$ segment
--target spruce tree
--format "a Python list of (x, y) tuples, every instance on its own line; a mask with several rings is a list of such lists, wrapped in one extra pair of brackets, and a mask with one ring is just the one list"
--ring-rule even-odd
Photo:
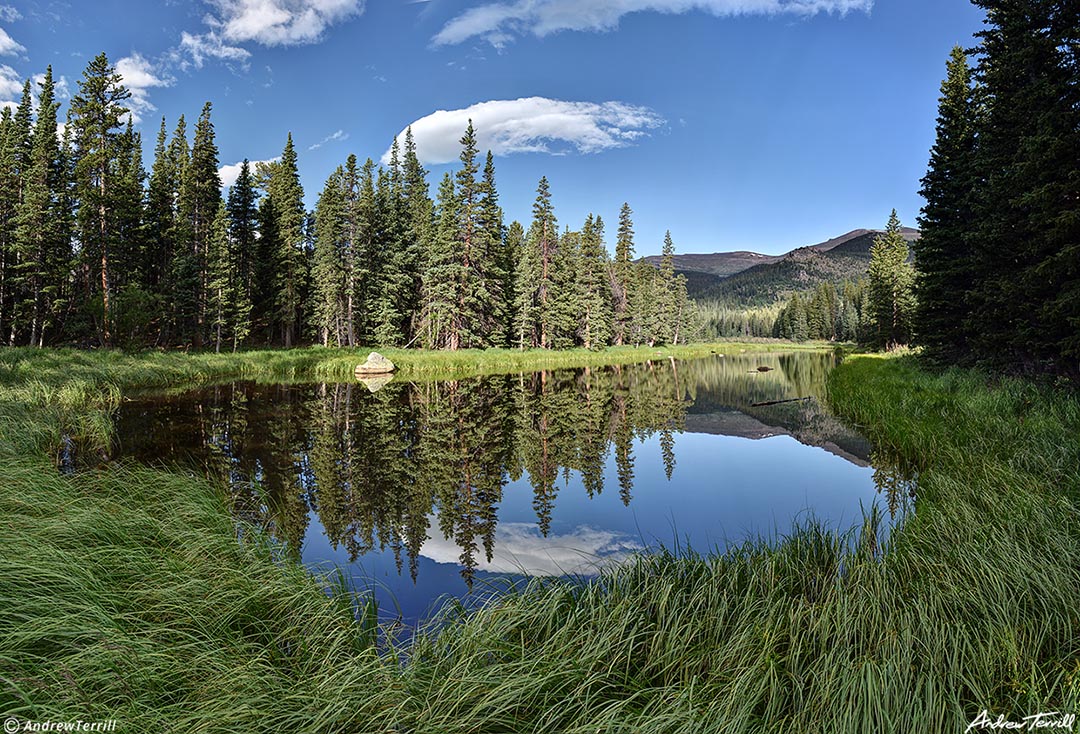
[(297, 156), (290, 132), (280, 161), (270, 167), (267, 185), (267, 197), (272, 203), (277, 251), (274, 259), (279, 269), (274, 281), (274, 304), (277, 310), (273, 315), (274, 330), (280, 335), (282, 346), (291, 347), (297, 340), (301, 324), (302, 288), (307, 277), (304, 242), (304, 226), (306, 213), (303, 204), (303, 190), (299, 180)]
[(429, 187), (426, 179), (427, 173), (421, 165), (417, 156), (415, 143), (410, 126), (406, 131), (403, 167), (404, 196), (406, 201), (407, 223), (405, 238), (403, 268), (408, 277), (402, 296), (402, 311), (411, 316), (408, 337), (409, 344), (415, 338), (417, 322), (421, 313), (421, 293), (427, 253), (433, 229), (433, 203), (429, 195)]
[(112, 174), (116, 164), (118, 131), (127, 109), (123, 104), (131, 94), (124, 86), (120, 77), (103, 52), (90, 62), (79, 83), (79, 93), (71, 100), (71, 123), (73, 127), (76, 151), (75, 176), (78, 201), (78, 221), (81, 255), (86, 271), (94, 274), (85, 285), (85, 295), (88, 303), (100, 303), (101, 308), (95, 315), (97, 338), (103, 346), (111, 345), (113, 274), (110, 262), (111, 253), (116, 244), (115, 224), (112, 214), (115, 205)]
[(60, 145), (57, 135), (57, 105), (51, 65), (40, 86), (37, 118), (33, 134), (28, 168), (23, 176), (22, 200), (16, 208), (14, 241), (18, 259), (16, 284), (22, 286), (24, 308), (16, 316), (22, 323), (22, 330), (29, 328), (26, 343), (42, 347), (46, 332), (58, 318), (70, 266), (70, 244), (62, 227), (63, 217), (60, 211), (63, 181)]
[(234, 336), (234, 349), (247, 338), (253, 326), (255, 277), (256, 268), (258, 220), (257, 192), (248, 159), (243, 159), (238, 177), (229, 190), (226, 207), (228, 218), (229, 240), (235, 266), (236, 294)]
[(326, 346), (341, 346), (346, 344), (346, 314), (347, 310), (345, 269), (346, 235), (345, 219), (344, 170), (340, 166), (328, 179), (317, 203), (315, 225), (315, 254), (313, 266), (313, 279), (315, 288), (314, 321), (317, 338)]
[(908, 259), (909, 249), (901, 233), (900, 223), (895, 210), (893, 210), (884, 233), (876, 238), (871, 248), (871, 258), (868, 270), (870, 301), (876, 333), (875, 341), (880, 346), (891, 348), (909, 343), (911, 332), (911, 321), (914, 304), (913, 288), (914, 274)]
[(601, 218), (589, 214), (581, 231), (581, 246), (577, 285), (579, 297), (579, 335), (582, 345), (588, 349), (601, 349), (611, 342), (614, 317), (610, 279), (610, 259), (603, 242), (604, 226)]
[(515, 278), (517, 289), (515, 340), (520, 349), (540, 347), (550, 348), (550, 320), (549, 308), (555, 293), (555, 260), (558, 234), (557, 225), (551, 201), (550, 188), (546, 177), (542, 177), (538, 185), (536, 199), (533, 206), (533, 219), (517, 266)]
[(420, 334), (423, 347), (431, 349), (453, 348), (457, 344), (452, 340), (454, 315), (458, 302), (457, 287), (461, 280), (460, 263), (457, 250), (458, 222), (458, 203), (453, 179), (447, 172), (440, 185), (436, 205), (436, 223), (427, 257), (423, 280), (422, 313), (420, 320)]
[(921, 235), (912, 245), (915, 257), (917, 302), (914, 327), (916, 341), (925, 347), (927, 354), (938, 361), (952, 361), (962, 358), (968, 351), (967, 329), (970, 325), (969, 305), (975, 285), (969, 246), (974, 226), (972, 218), (972, 191), (975, 184), (973, 166), (976, 143), (976, 125), (971, 73), (967, 57), (962, 48), (954, 47), (947, 65), (947, 75), (941, 87), (935, 144), (931, 151), (929, 166), (920, 193), (926, 201), (919, 220)]
[(12, 286), (13, 277), (15, 218), (19, 200), (19, 177), (16, 162), (16, 148), (13, 119), (10, 107), (4, 107), (0, 115), (0, 339), (5, 332), (12, 318), (13, 301)]
[(630, 303), (633, 296), (634, 273), (633, 260), (634, 252), (632, 211), (628, 203), (624, 203), (620, 210), (613, 269), (613, 291), (615, 322), (615, 344), (620, 345), (627, 343), (630, 329)]

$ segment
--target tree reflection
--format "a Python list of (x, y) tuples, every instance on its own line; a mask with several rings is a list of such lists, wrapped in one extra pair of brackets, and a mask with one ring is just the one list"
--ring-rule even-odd
[[(685, 429), (688, 408), (717, 403), (748, 411), (748, 402), (820, 393), (832, 355), (738, 356), (681, 363), (669, 360), (633, 366), (552, 371), (414, 384), (394, 381), (373, 393), (358, 383), (291, 386), (240, 384), (218, 387), (179, 399), (128, 408), (118, 424), (118, 453), (159, 457), (168, 462), (196, 459), (209, 475), (230, 485), (237, 516), (260, 525), (298, 555), (313, 512), (334, 548), (345, 548), (352, 561), (373, 550), (392, 551), (400, 574), (406, 566), (415, 581), (422, 545), (436, 532), (457, 545), (462, 577), (471, 585), (482, 555), (490, 563), (495, 552), (499, 508), (506, 483), (526, 476), (532, 489), (537, 528), (544, 537), (551, 532), (558, 494), (573, 474), (578, 474), (589, 498), (605, 491), (605, 467), (613, 452), (619, 498), (628, 505), (633, 499), (636, 443), (658, 434), (662, 465), (669, 481), (676, 470), (675, 434)], [(881, 473), (880, 486), (900, 489), (902, 482)], [(774, 369), (764, 373), (755, 369), (764, 360)]]

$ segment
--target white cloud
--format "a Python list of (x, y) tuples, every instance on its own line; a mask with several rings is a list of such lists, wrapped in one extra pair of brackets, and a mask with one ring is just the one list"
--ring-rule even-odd
[(217, 11), (205, 17), (205, 22), (220, 33), (225, 40), (239, 43), (252, 41), (268, 46), (305, 44), (318, 41), (327, 27), (361, 13), (363, 9), (363, 0), (207, 0)]
[[(471, 118), (475, 129), (480, 151), (490, 150), (497, 155), (531, 152), (558, 154), (573, 148), (583, 154), (626, 146), (664, 123), (664, 119), (648, 108), (617, 102), (596, 103), (563, 101), (539, 97), (486, 101), (458, 110), (440, 110), (417, 120), (411, 124), (419, 158), (425, 163), (445, 163), (458, 159), (461, 147), (459, 141)], [(389, 149), (383, 157), (384, 164), (389, 161)], [(398, 137), (403, 138), (405, 130)]]
[(14, 7), (7, 5), (0, 5), (0, 20), (7, 22), (12, 22), (20, 20), (22, 17), (21, 13)]
[(180, 44), (168, 54), (171, 61), (182, 69), (201, 68), (208, 59), (238, 64), (246, 71), (251, 52), (239, 44), (253, 42), (266, 46), (286, 46), (319, 42), (329, 26), (363, 13), (363, 0), (204, 0), (213, 10), (202, 18), (209, 29), (203, 33), (182, 32)]
[(349, 134), (340, 129), (318, 142), (309, 146), (308, 150), (315, 150), (330, 142), (343, 141), (348, 139)]
[(190, 57), (190, 63), (196, 68), (201, 68), (207, 59), (213, 59), (244, 64), (251, 55), (246, 49), (226, 43), (217, 32), (211, 31), (207, 33), (195, 35), (187, 32), (182, 32), (180, 46), (176, 55), (176, 60), (182, 68), (186, 69), (189, 64), (184, 54)]
[[(478, 570), (499, 573), (523, 573), (534, 576), (552, 576), (568, 574), (595, 575), (601, 567), (621, 563), (635, 552), (641, 550), (641, 546), (630, 537), (614, 532), (582, 526), (567, 534), (543, 537), (535, 524), (521, 523), (500, 523), (497, 528), (492, 560), (488, 562), (482, 550), (477, 555)], [(460, 564), (461, 549), (455, 541), (442, 538), (429, 538), (420, 549), (420, 555), (440, 563)]]
[(143, 114), (157, 109), (149, 100), (149, 90), (153, 88), (171, 86), (174, 80), (160, 74), (148, 60), (136, 52), (131, 55), (118, 60), (115, 67), (117, 72), (123, 79), (123, 84), (131, 93), (131, 97), (127, 102), (133, 122), (137, 123), (141, 121)]
[(26, 48), (17, 42), (2, 28), (0, 28), (0, 55), (17, 55), (25, 52)]
[(21, 98), (22, 91), (25, 81), (12, 67), (5, 65), (0, 65), (0, 100), (10, 101)]
[(869, 12), (874, 0), (516, 0), (504, 3), (490, 3), (473, 7), (449, 21), (432, 40), (437, 45), (452, 45), (477, 37), (483, 37), (495, 46), (503, 46), (515, 36), (527, 33), (540, 37), (562, 30), (591, 31), (609, 31), (617, 27), (622, 16), (630, 13), (647, 11), (672, 14), (700, 11), (719, 17), (746, 15), (773, 15), (784, 14), (808, 17), (821, 13), (845, 14), (857, 10)]
[[(218, 172), (222, 183), (223, 189), (232, 186), (236, 181), (240, 173), (243, 161), (221, 167)], [(272, 163), (280, 160), (280, 155), (271, 159), (260, 161), (249, 161), (249, 166), (253, 176), (257, 163)]]

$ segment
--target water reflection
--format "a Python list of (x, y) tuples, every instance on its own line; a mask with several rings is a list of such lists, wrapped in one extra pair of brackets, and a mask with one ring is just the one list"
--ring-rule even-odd
[[(825, 377), (836, 361), (829, 353), (726, 355), (700, 360), (593, 369), (564, 370), (425, 383), (389, 382), (373, 392), (364, 384), (277, 385), (229, 384), (179, 396), (146, 398), (125, 403), (117, 417), (113, 456), (185, 464), (229, 484), (238, 516), (263, 526), (299, 558), (306, 545), (326, 544), (352, 561), (388, 556), (399, 574), (417, 580), (422, 559), (454, 566), (470, 586), (477, 573), (585, 573), (642, 547), (666, 511), (675, 531), (691, 530), (718, 511), (740, 532), (751, 525), (730, 507), (780, 501), (755, 489), (754, 481), (789, 484), (802, 506), (766, 508), (782, 530), (794, 514), (817, 507), (808, 492), (823, 492), (826, 517), (837, 507), (857, 508), (865, 496), (852, 494), (852, 483), (869, 488), (870, 446), (820, 408)], [(508, 488), (526, 484), (531, 491), (531, 519), (518, 499), (506, 496)], [(615, 505), (659, 516), (612, 521)], [(744, 442), (775, 438), (759, 459)], [(891, 492), (901, 485), (881, 468), (873, 476)], [(830, 452), (829, 462), (795, 450), (802, 445)], [(721, 477), (708, 463), (732, 450), (734, 458), (723, 460)], [(754, 407), (756, 403), (803, 397), (811, 400)], [(814, 487), (800, 485), (823, 467)], [(556, 524), (557, 505), (569, 514)], [(706, 442), (689, 441), (688, 433), (699, 433)], [(637, 491), (650, 492), (646, 500), (634, 500)]]

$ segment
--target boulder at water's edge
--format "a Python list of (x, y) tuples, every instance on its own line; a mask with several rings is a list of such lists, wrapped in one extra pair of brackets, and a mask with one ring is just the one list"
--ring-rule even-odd
[(357, 378), (373, 375), (379, 375), (391, 373), (395, 371), (396, 367), (391, 360), (376, 352), (371, 352), (364, 363), (358, 365), (355, 369), (355, 374)]

